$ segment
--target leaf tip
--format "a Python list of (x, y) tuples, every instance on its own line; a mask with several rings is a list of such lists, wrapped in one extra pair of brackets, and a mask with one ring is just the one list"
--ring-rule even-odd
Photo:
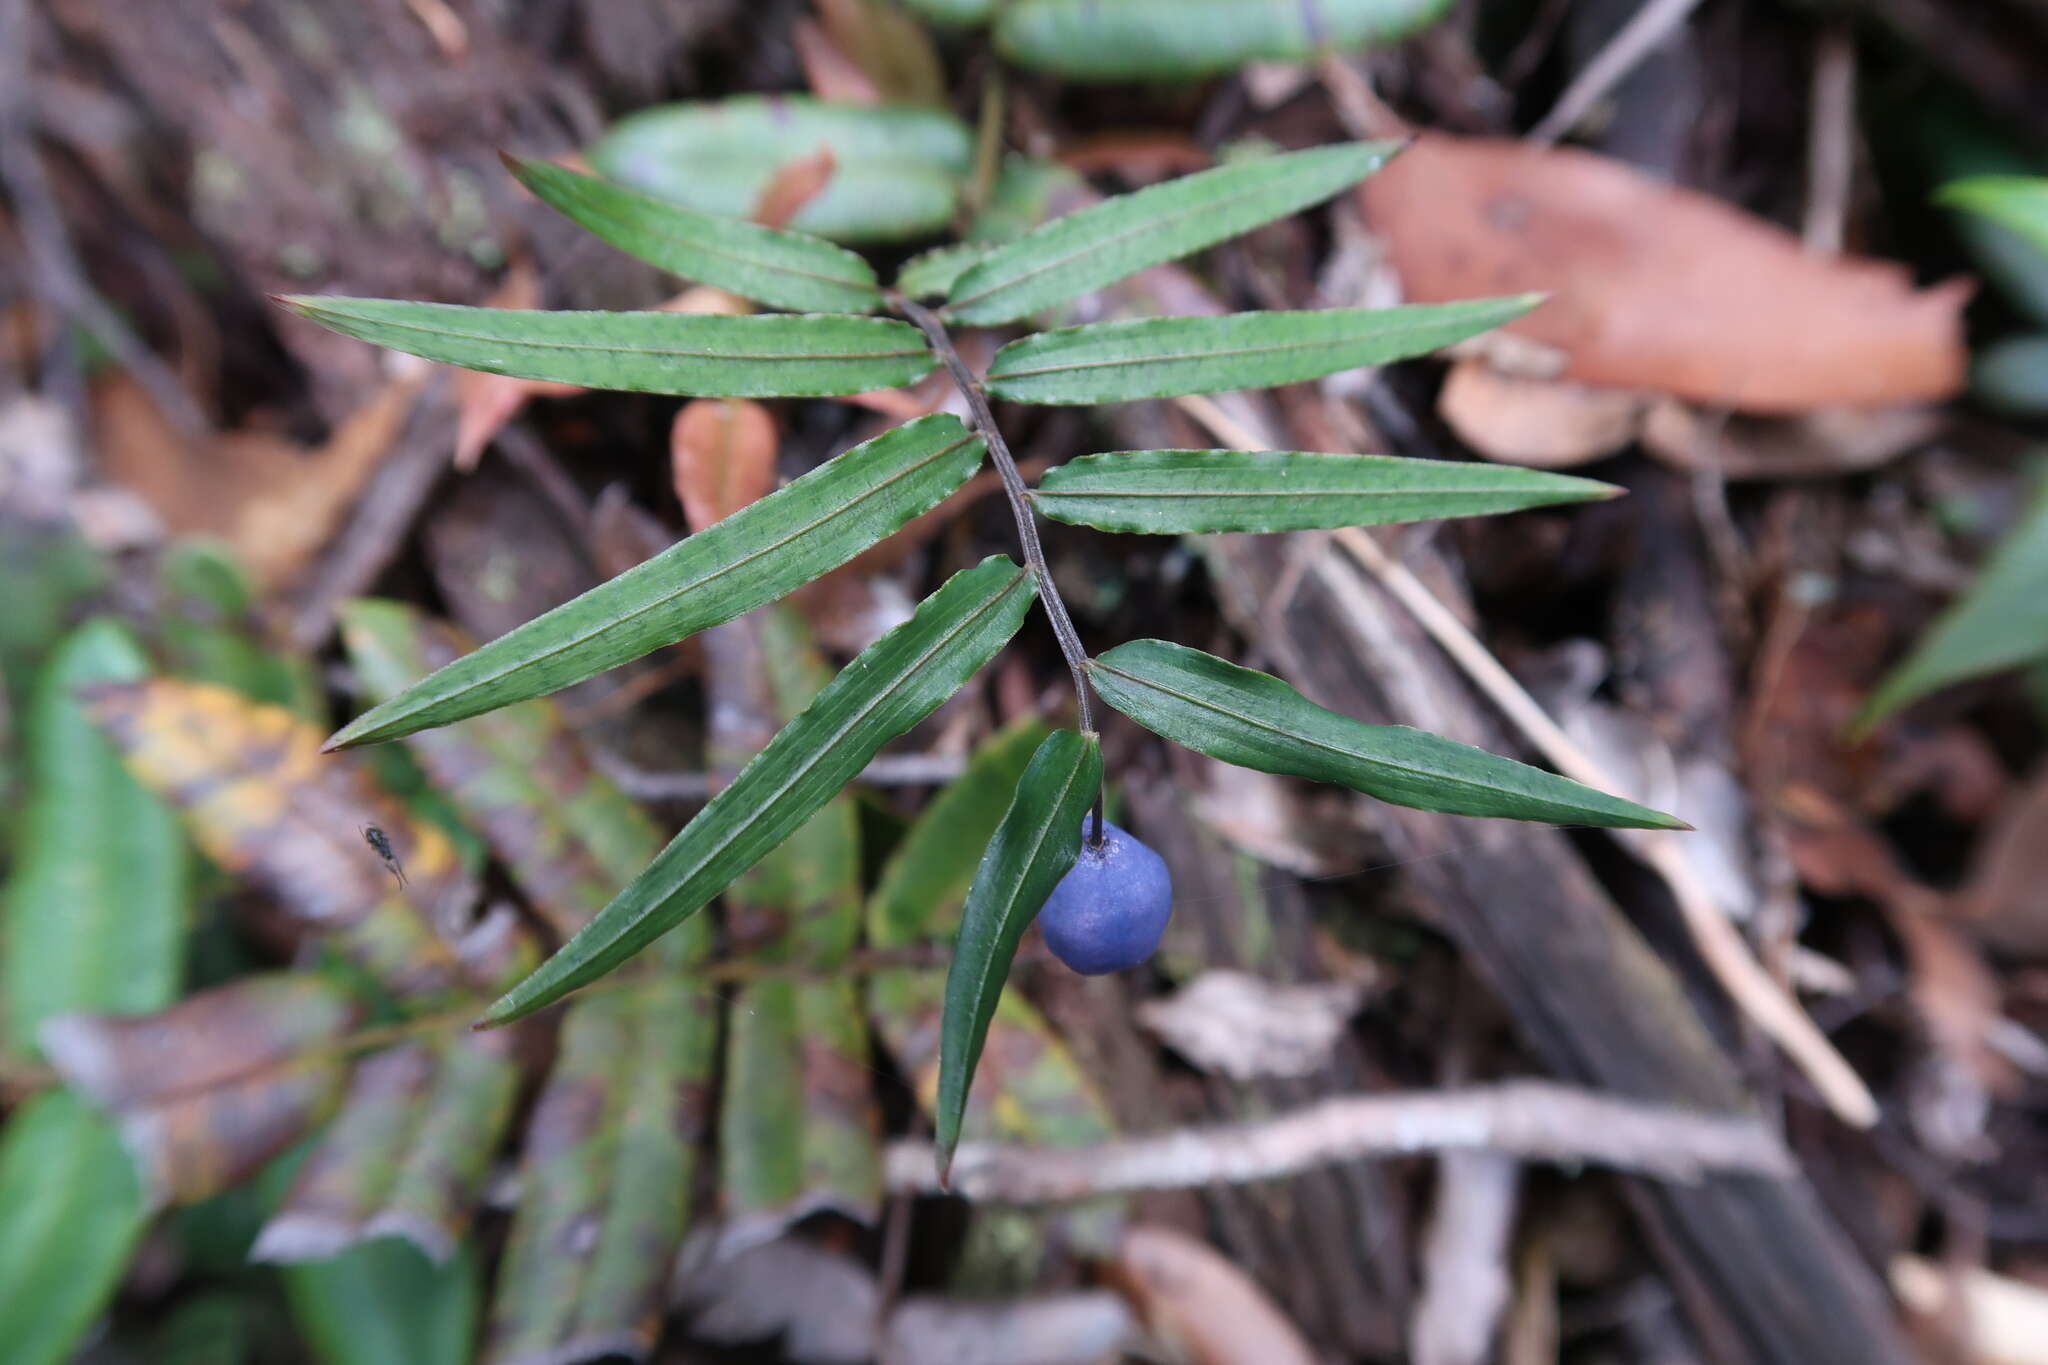
[(937, 1184), (942, 1192), (952, 1193), (951, 1175), (954, 1155), (953, 1146), (946, 1145), (935, 1148), (935, 1163)]

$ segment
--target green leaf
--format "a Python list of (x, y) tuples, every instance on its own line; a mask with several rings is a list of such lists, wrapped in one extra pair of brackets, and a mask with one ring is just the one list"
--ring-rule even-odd
[(970, 887), (984, 847), (993, 836), (1030, 759), (1049, 732), (1041, 718), (1028, 714), (983, 742), (972, 755), (965, 770), (928, 802), (891, 854), (870, 897), (866, 914), (868, 940), (876, 947), (894, 948), (955, 935), (960, 908)]
[(834, 157), (834, 172), (822, 191), (799, 210), (789, 227), (850, 243), (906, 240), (943, 231), (952, 221), (973, 154), (973, 131), (949, 113), (914, 107), (837, 105), (801, 96), (742, 96), (713, 103), (684, 103), (649, 108), (621, 121), (589, 149), (588, 160), (600, 174), (699, 210), (739, 218), (749, 217), (772, 176), (785, 164), (829, 148)]
[(111, 1123), (70, 1093), (55, 1091), (15, 1109), (0, 1132), (0, 1297), (0, 1336), (10, 1365), (57, 1365), (72, 1358), (75, 1349), (112, 1294), (148, 1218), (144, 1197), (132, 1164)]
[(705, 212), (540, 160), (507, 157), (505, 162), (519, 180), (545, 202), (622, 251), (665, 270), (736, 293), (774, 307), (798, 311), (866, 313), (880, 306), (881, 295), (873, 269), (859, 256), (820, 238)]
[(2028, 510), (1991, 555), (1965, 595), (1949, 607), (1868, 700), (1855, 721), (1854, 730), (1862, 734), (1889, 715), (1932, 692), (1961, 681), (2048, 657), (2048, 480), (2036, 489)]
[(0, 1049), (21, 1056), (33, 1051), (37, 1027), (54, 1016), (78, 1011), (140, 1013), (167, 1006), (178, 992), (189, 912), (190, 860), (187, 844), (172, 810), (137, 783), (87, 714), (76, 692), (84, 686), (145, 678), (149, 664), (132, 632), (107, 617), (81, 625), (60, 643), (42, 670), (28, 708), (26, 734), (29, 795), (20, 830), (19, 857), (0, 903), (0, 993), (5, 995)]
[(1971, 385), (1974, 396), (1985, 405), (2005, 415), (2026, 418), (2048, 417), (2048, 332), (2009, 337), (1980, 348), (1971, 361)]
[(936, 23), (958, 27), (985, 25), (995, 10), (996, 0), (904, 0), (908, 7)]
[(713, 397), (788, 397), (846, 395), (913, 383), (930, 371), (935, 359), (916, 330), (897, 320), (828, 314), (731, 316), (646, 312), (538, 311), (330, 296), (291, 296), (280, 300), (298, 313), (338, 332), (422, 357), (484, 372), (604, 389)]
[(953, 288), (960, 275), (984, 258), (992, 248), (987, 243), (965, 242), (939, 246), (915, 256), (902, 267), (896, 278), (895, 289), (913, 299), (944, 298)]
[(1001, 8), (995, 38), (1002, 54), (1017, 65), (1083, 81), (1183, 79), (1230, 71), (1258, 59), (1300, 63), (1326, 53), (1397, 40), (1430, 24), (1449, 7), (1446, 0), (1186, 0), (1013, 0)]
[(1382, 524), (1485, 514), (1613, 496), (1622, 490), (1592, 480), (1500, 465), (1378, 456), (1218, 449), (1129, 451), (1084, 457), (1050, 470), (1030, 497), (1039, 510), (1054, 519), (1109, 531), (1150, 533), (1269, 532)]
[(987, 662), (1018, 629), (1034, 595), (1029, 575), (1006, 558), (996, 557), (953, 576), (907, 620), (860, 654), (717, 795), (644, 872), (557, 953), (491, 1007), (481, 1024), (500, 1025), (532, 1012), (607, 973), (696, 911), (790, 834), (852, 779), (885, 744), (925, 718)]
[(1427, 354), (1516, 318), (1541, 302), (1541, 295), (1526, 295), (1434, 305), (1411, 305), (1392, 308), (1264, 312), (1106, 322), (1037, 333), (1009, 343), (998, 352), (988, 372), (988, 390), (1000, 399), (1041, 404), (1088, 404), (1262, 387), (1315, 379), (1334, 372)]
[(1385, 163), (1399, 143), (1342, 144), (1215, 168), (1116, 197), (1045, 224), (990, 253), (956, 280), (946, 310), (949, 317), (970, 324), (998, 324), (1018, 319), (1311, 206), (1355, 184)]
[(361, 1244), (329, 1260), (294, 1264), (281, 1272), (295, 1318), (313, 1352), (324, 1365), (469, 1365), (472, 1356), (481, 1277), (473, 1252), (464, 1247), (448, 1264), (436, 1266), (408, 1243), (390, 1238)]
[(1937, 196), (1940, 203), (1981, 215), (2023, 236), (2040, 252), (2048, 255), (2048, 177), (2017, 175), (1979, 175), (1944, 185)]
[(1105, 702), (1158, 734), (1220, 760), (1249, 768), (1343, 785), (1395, 804), (1448, 813), (1612, 827), (1689, 828), (1682, 821), (1533, 767), (1410, 727), (1368, 725), (1317, 706), (1278, 678), (1237, 666), (1205, 653), (1156, 639), (1124, 643), (1089, 662), (1090, 679)]
[(1064, 729), (1049, 735), (1036, 751), (980, 864), (969, 894), (946, 983), (936, 1121), (936, 1146), (942, 1182), (951, 1163), (973, 1074), (1020, 938), (1044, 902), (1077, 859), (1083, 820), (1101, 788), (1102, 762), (1098, 741)]
[(881, 540), (958, 488), (979, 464), (985, 446), (954, 418), (941, 414), (914, 420), (856, 447), (655, 557), (465, 656), (361, 716), (329, 741), (331, 748), (389, 739), (554, 691), (782, 596)]

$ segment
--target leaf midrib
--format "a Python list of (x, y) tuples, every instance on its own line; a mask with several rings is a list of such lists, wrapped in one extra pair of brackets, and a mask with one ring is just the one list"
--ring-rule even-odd
[[(948, 301), (947, 311), (956, 313), (1003, 291), (1017, 288), (1046, 273), (1061, 268), (1094, 252), (1105, 251), (1130, 238), (1150, 231), (1161, 231), (1183, 219), (1204, 212), (1218, 212), (1258, 193), (1276, 192), (1296, 180), (1308, 177), (1317, 167), (1296, 167), (1296, 173), (1267, 182), (1255, 182), (1245, 190), (1216, 201), (1198, 202), (1164, 216), (1138, 219), (1130, 227), (1107, 238), (1098, 238), (1030, 270), (1019, 273), (964, 298)], [(986, 259), (970, 268), (975, 271), (986, 268), (992, 260)], [(1027, 238), (1019, 240), (1018, 247), (1029, 244)], [(1116, 199), (1105, 201), (1104, 207), (1116, 204)]]
[(1124, 498), (1147, 498), (1192, 500), (1217, 498), (1312, 499), (1332, 497), (1455, 497), (1471, 495), (1568, 493), (1574, 490), (1549, 490), (1521, 485), (1484, 485), (1446, 489), (1421, 487), (1388, 489), (1324, 488), (1319, 489), (1251, 490), (1096, 490), (1041, 487), (1032, 491), (1033, 499), (1072, 498), (1097, 499)]
[[(577, 965), (594, 961), (624, 939), (692, 878), (701, 874), (710, 863), (765, 818), (803, 776), (818, 768), (849, 734), (886, 702), (900, 692), (936, 654), (943, 650), (1002, 603), (1027, 577), (1027, 571), (1018, 568), (1006, 583), (945, 630), (925, 651), (898, 670), (893, 678), (835, 730), (833, 735), (810, 746), (808, 760), (794, 765), (783, 782), (764, 798), (756, 802), (726, 836), (675, 878), (660, 899), (649, 904)], [(771, 743), (749, 762), (720, 796), (740, 789), (748, 771), (770, 757)]]
[[(1366, 332), (1269, 345), (1153, 354), (1132, 358), (1077, 361), (1025, 369), (991, 370), (987, 378), (992, 382), (1050, 374), (1175, 362), (1191, 362), (1236, 356), (1276, 354), (1305, 349), (1336, 346), (1400, 336), (1442, 327), (1448, 320), (1440, 318), (1378, 328)], [(1043, 333), (1039, 336), (1056, 336), (1056, 333)], [(1181, 319), (1168, 320), (1178, 325)]]
[(1300, 744), (1386, 771), (1435, 779), (1479, 792), (1521, 797), (1526, 800), (1541, 800), (1510, 789), (1486, 784), (1464, 777), (1422, 768), (1405, 766), (1395, 762), (1358, 753), (1303, 734), (1281, 728), (1177, 690), (1149, 678), (1140, 677), (1097, 658), (1089, 663), (1138, 686), (1147, 687), (1202, 709)]
[[(626, 346), (574, 341), (543, 341), (459, 331), (315, 306), (308, 309), (311, 314), (371, 324), (400, 331), (536, 350), (559, 351), (582, 351), (616, 355), (741, 362), (809, 360), (823, 362), (837, 362), (906, 357), (929, 354), (929, 349), (922, 345), (902, 350), (821, 352), (734, 352), (715, 350), (684, 350), (646, 346)], [(613, 313), (611, 317), (660, 317), (681, 319), (684, 315), (650, 311)], [(849, 322), (903, 326), (890, 319), (848, 317)], [(572, 316), (567, 313), (536, 312), (532, 316)], [(528, 310), (480, 310), (522, 312)]]
[(444, 702), (491, 685), (513, 672), (553, 658), (673, 603), (678, 597), (701, 588), (785, 546), (792, 541), (860, 507), (865, 501), (980, 438), (970, 433), (892, 475), (756, 551), (729, 562), (696, 579), (678, 586), (655, 600), (625, 614), (611, 618), (545, 652), (523, 658), (472, 681), (460, 691), (435, 699)]

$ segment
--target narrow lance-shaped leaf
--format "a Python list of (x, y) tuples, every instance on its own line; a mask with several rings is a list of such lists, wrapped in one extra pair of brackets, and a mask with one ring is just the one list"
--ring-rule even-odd
[(1112, 199), (1053, 221), (995, 250), (954, 281), (947, 315), (969, 324), (997, 324), (1012, 321), (1288, 215), (1335, 195), (1378, 169), (1399, 147), (1392, 142), (1347, 144), (1286, 154), (1196, 173)]
[(984, 446), (954, 418), (944, 414), (917, 419), (864, 443), (670, 549), (441, 669), (353, 722), (329, 741), (334, 748), (393, 738), (557, 690), (782, 596), (881, 540), (958, 488), (979, 464)]
[(1395, 40), (1426, 26), (1448, 7), (1448, 0), (1114, 0), (1011, 0), (1000, 8), (995, 39), (1002, 56), (1020, 66), (1080, 81), (1182, 80), (1236, 70), (1258, 59), (1302, 64), (1326, 53), (1353, 50), (1365, 44)]
[(1530, 507), (1610, 497), (1622, 490), (1593, 480), (1501, 465), (1380, 456), (1220, 449), (1130, 451), (1083, 457), (1049, 471), (1031, 496), (1034, 506), (1051, 518), (1110, 531), (1151, 533), (1272, 532), (1380, 524), (1504, 512)]
[(988, 372), (988, 391), (1006, 400), (1041, 404), (1087, 404), (1265, 387), (1315, 379), (1335, 372), (1422, 355), (1513, 320), (1542, 301), (1538, 294), (1394, 308), (1263, 312), (1105, 322), (1038, 333), (1009, 343), (998, 352)]
[(1938, 689), (1963, 680), (2048, 657), (2048, 481), (2037, 488), (2029, 509), (1993, 552), (1970, 589), (1945, 612), (1870, 698), (1856, 720), (1858, 730), (1867, 730), (1885, 716)]
[(293, 296), (281, 300), (296, 312), (337, 332), (436, 361), (495, 374), (602, 389), (717, 397), (789, 397), (846, 395), (911, 384), (930, 371), (935, 360), (917, 330), (896, 320), (832, 314), (732, 316), (647, 312), (539, 311), (335, 296)]
[(832, 103), (803, 96), (780, 94), (655, 106), (618, 121), (587, 152), (591, 166), (603, 175), (708, 212), (746, 218), (756, 207), (766, 186), (785, 165), (827, 150), (835, 167), (823, 190), (804, 204), (788, 225), (842, 242), (900, 241), (941, 232), (954, 216), (972, 157), (973, 131), (949, 112), (898, 105), (874, 107)]
[(895, 289), (912, 299), (943, 298), (951, 291), (960, 275), (986, 257), (993, 248), (985, 243), (968, 242), (943, 245), (921, 253), (905, 263), (896, 276)]
[(1048, 736), (1034, 755), (1015, 791), (1015, 796), (983, 858), (970, 891), (946, 984), (936, 1116), (936, 1145), (940, 1175), (944, 1181), (959, 1136), (968, 1090), (1019, 940), (1040, 907), (1077, 859), (1083, 819), (1101, 787), (1102, 761), (1097, 740), (1065, 729)]
[(690, 823), (648, 868), (552, 958), (493, 1005), (481, 1023), (495, 1026), (523, 1016), (600, 977), (698, 910), (854, 778), (881, 747), (931, 713), (994, 655), (1020, 626), (1034, 594), (1028, 575), (1006, 558), (996, 557), (952, 577), (906, 621), (865, 650)]
[(2039, 176), (1989, 174), (1969, 177), (1943, 186), (1938, 197), (1942, 203), (1979, 214), (2023, 236), (2044, 254), (2048, 254), (2048, 177)]
[(660, 268), (780, 308), (801, 311), (866, 313), (878, 307), (882, 298), (873, 270), (860, 256), (818, 237), (708, 213), (543, 161), (509, 157), (505, 161), (515, 176), (542, 200), (619, 249)]
[(1204, 754), (1245, 767), (1343, 785), (1395, 804), (1448, 813), (1612, 827), (1688, 829), (1682, 821), (1551, 773), (1420, 730), (1362, 723), (1318, 706), (1276, 677), (1240, 667), (1200, 651), (1156, 639), (1122, 644), (1089, 662), (1090, 679), (1105, 702), (1158, 734)]

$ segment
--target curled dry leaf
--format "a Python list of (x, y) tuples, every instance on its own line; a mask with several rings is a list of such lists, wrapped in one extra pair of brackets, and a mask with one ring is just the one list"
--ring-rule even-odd
[(1566, 468), (1594, 461), (1621, 449), (1634, 439), (1648, 399), (1635, 391), (1505, 373), (1483, 358), (1469, 357), (1455, 363), (1438, 398), (1438, 412), (1466, 444), (1493, 460), (1539, 468)]
[(1241, 1271), (1208, 1244), (1162, 1226), (1136, 1226), (1126, 1231), (1110, 1271), (1113, 1281), (1123, 1290), (1153, 1334), (1197, 1365), (1311, 1365), (1317, 1359), (1294, 1326), (1282, 1314), (1270, 1297)]
[(766, 407), (748, 400), (699, 399), (689, 402), (678, 412), (670, 432), (673, 485), (692, 530), (701, 530), (762, 497), (776, 488), (776, 457), (779, 441), (775, 421)]
[(829, 184), (837, 168), (836, 156), (828, 145), (821, 145), (815, 152), (784, 164), (777, 169), (760, 192), (750, 215), (753, 221), (767, 227), (783, 228)]
[(1642, 421), (1640, 437), (1650, 453), (1679, 468), (1709, 472), (1731, 480), (1833, 477), (1882, 465), (1929, 441), (1942, 424), (1934, 409), (1923, 406), (1903, 406), (1881, 409), (1823, 408), (1785, 420), (1730, 417), (1700, 411), (1678, 401), (1666, 399), (1653, 403)]
[(1145, 1002), (1139, 1009), (1140, 1022), (1200, 1069), (1243, 1081), (1265, 1076), (1299, 1077), (1322, 1068), (1366, 991), (1364, 982), (1326, 982), (1283, 985), (1235, 970), (1209, 970), (1167, 998)]
[(1437, 302), (1530, 291), (1548, 291), (1551, 301), (1509, 326), (1516, 332), (1558, 346), (1570, 356), (1563, 377), (1591, 384), (1648, 389), (1746, 411), (1793, 412), (1828, 406), (1877, 406), (1948, 398), (1962, 389), (1966, 366), (1959, 313), (1973, 286), (1959, 280), (1916, 291), (1903, 267), (1875, 260), (1814, 257), (1792, 234), (1720, 201), (1651, 179), (1607, 158), (1576, 149), (1531, 147), (1521, 142), (1423, 134), (1358, 191), (1411, 300)]

